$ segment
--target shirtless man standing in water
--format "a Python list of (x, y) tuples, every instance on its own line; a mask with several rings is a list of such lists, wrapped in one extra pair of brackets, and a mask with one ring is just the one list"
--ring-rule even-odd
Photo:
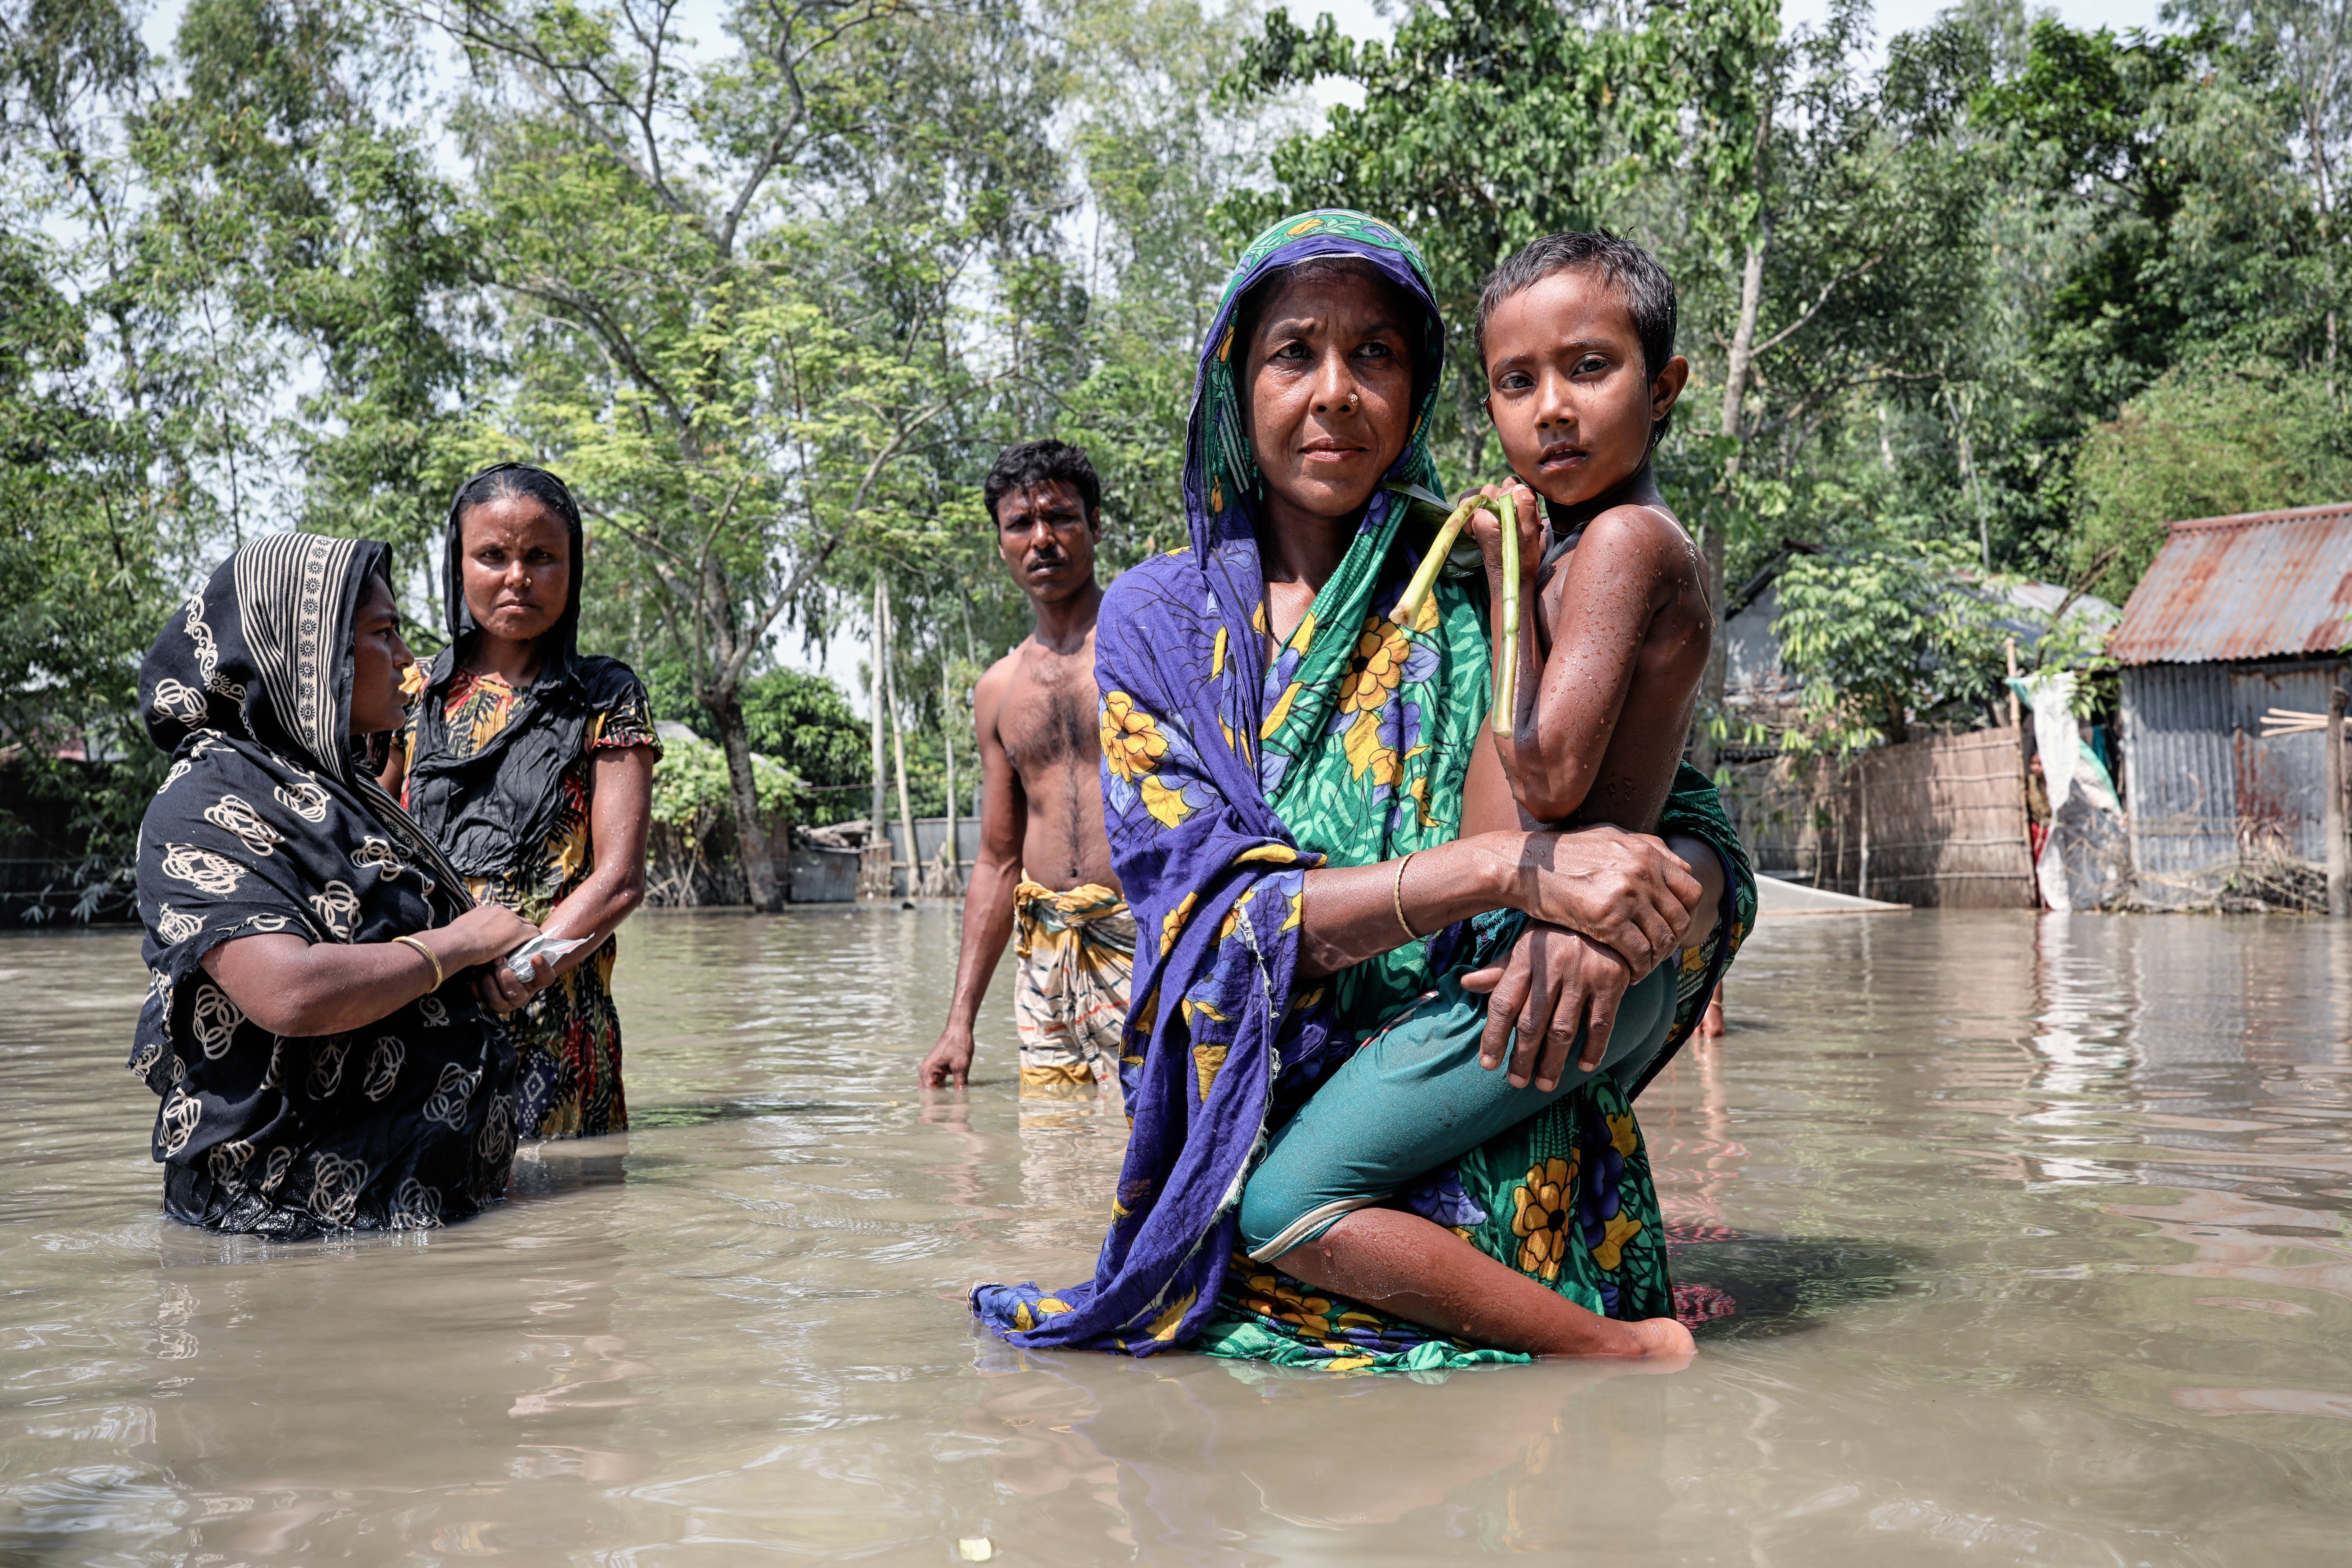
[(1000, 455), (982, 489), (1007, 570), (1034, 605), (1034, 633), (984, 674), (975, 691), (975, 713), (983, 775), (982, 842), (967, 892), (955, 985), (944, 1031), (918, 1070), (922, 1086), (965, 1085), (974, 1050), (973, 1025), (991, 976), (1018, 921), (1015, 1009), (1023, 1095), (1064, 1095), (1117, 1076), (1137, 931), (1112, 868), (1104, 824), (1094, 661), (1096, 616), (1103, 596), (1093, 565), (1099, 532), (1099, 481), (1087, 456), (1075, 447), (1051, 440), (1017, 444)]

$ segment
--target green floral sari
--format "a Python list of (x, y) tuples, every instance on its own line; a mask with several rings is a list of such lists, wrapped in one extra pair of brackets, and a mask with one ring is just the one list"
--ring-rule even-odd
[[(1015, 1345), (1155, 1355), (1183, 1347), (1334, 1369), (1423, 1369), (1522, 1357), (1464, 1346), (1235, 1258), (1236, 1207), (1256, 1151), (1370, 1034), (1461, 1005), (1460, 974), (1517, 937), (1519, 917), (1497, 912), (1321, 981), (1298, 974), (1305, 872), (1317, 866), (1371, 864), (1458, 837), (1466, 773), (1492, 700), (1483, 575), (1445, 579), (1410, 626), (1389, 618), (1427, 534), (1404, 498), (1440, 489), (1424, 436), (1437, 405), (1444, 336), (1421, 257), (1402, 236), (1362, 214), (1326, 211), (1289, 218), (1253, 244), (1236, 268), (1203, 349), (1184, 483), (1191, 543), (1130, 567), (1107, 594), (1097, 632), (1107, 828), (1116, 868), (1140, 929), (1122, 1077), (1133, 1125), (1094, 1278), (1050, 1292), (1034, 1283), (979, 1285), (971, 1300), (983, 1323)], [(1371, 265), (1416, 302), (1416, 421), (1411, 439), (1308, 616), (1269, 660), (1256, 514), (1260, 481), (1249, 456), (1231, 361), (1236, 301), (1271, 269), (1322, 257)], [(1671, 1302), (1655, 1197), (1626, 1091), (1597, 1080), (1399, 1197), (1546, 1286), (1617, 1317), (1659, 1316)], [(1738, 911), (1724, 940), (1687, 955), (1678, 1041), (1753, 917), (1746, 860), (1706, 780), (1685, 770), (1661, 828), (1703, 838), (1723, 857)]]

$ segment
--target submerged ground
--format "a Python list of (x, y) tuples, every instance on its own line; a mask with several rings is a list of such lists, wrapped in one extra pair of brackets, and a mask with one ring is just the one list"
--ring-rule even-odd
[(2341, 1563), (2352, 1470), (2352, 931), (2312, 921), (1919, 912), (1767, 921), (1734, 971), (1732, 1033), (1719, 1051), (1681, 1061), (1642, 1101), (1684, 1278), (1713, 1285), (1741, 1309), (1704, 1330), (1699, 1362), (1671, 1376), (1559, 1364), (1412, 1380), (1268, 1375), (1201, 1359), (1024, 1358), (972, 1333), (961, 1295), (974, 1279), (1076, 1279), (1088, 1271), (1124, 1124), (1082, 1107), (1021, 1111), (1011, 1086), (1009, 1004), (1000, 980), (969, 1106), (922, 1106), (909, 1076), (945, 1005), (954, 916), (933, 910), (645, 917), (627, 929), (620, 976), (635, 1132), (527, 1159), (501, 1211), (442, 1233), (295, 1247), (216, 1240), (161, 1223), (147, 1145), (153, 1099), (120, 1068), (146, 979), (130, 934), (0, 941), (0, 1563), (715, 1563), (784, 1557), (940, 1564), (982, 1536), (1003, 1563), (1431, 1563), (1509, 1552), (1611, 1564)]

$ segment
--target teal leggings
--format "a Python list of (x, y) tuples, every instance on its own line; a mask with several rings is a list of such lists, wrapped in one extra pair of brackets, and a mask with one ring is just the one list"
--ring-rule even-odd
[[(1344, 1214), (1381, 1203), (1423, 1173), (1443, 1166), (1592, 1080), (1571, 1061), (1553, 1091), (1510, 1088), (1505, 1067), (1488, 1070), (1479, 1063), (1479, 1046), (1486, 1018), (1486, 997), (1463, 990), (1457, 971), (1364, 1044), (1271, 1139), (1266, 1155), (1247, 1182), (1239, 1209), (1243, 1244), (1252, 1259), (1267, 1262), (1322, 1235)], [(1629, 1093), (1668, 1037), (1676, 1007), (1675, 965), (1671, 960), (1627, 989), (1599, 1072), (1610, 1073)]]

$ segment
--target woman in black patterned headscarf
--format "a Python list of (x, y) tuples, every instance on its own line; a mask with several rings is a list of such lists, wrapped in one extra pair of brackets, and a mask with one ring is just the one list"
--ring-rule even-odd
[(373, 776), (364, 755), (405, 720), (401, 679), (407, 667), (383, 544), (284, 532), (243, 547), (167, 622), (141, 670), (140, 697), (150, 734), (174, 760), (143, 821), (137, 883), (152, 984), (130, 1065), (163, 1100), (152, 1139), (172, 1216), (214, 1228), (297, 1238), (336, 1230), (424, 1227), (472, 1215), (503, 1194), (515, 1145), (512, 1053), (485, 1015), (516, 1006), (530, 988), (497, 960), (536, 933), (508, 910), (474, 904), (460, 878)]
[(643, 900), (654, 766), (660, 752), (646, 689), (625, 663), (577, 652), (585, 540), (577, 501), (557, 475), (528, 464), (500, 463), (471, 478), (455, 495), (448, 516), (444, 572), (450, 644), (424, 671), (423, 694), (381, 780), (446, 853), (477, 900), (506, 906), (570, 945), (508, 1026), (518, 1050), (516, 1100), (523, 1139), (593, 1137), (627, 1129), (620, 1022), (611, 990), (618, 927)]

